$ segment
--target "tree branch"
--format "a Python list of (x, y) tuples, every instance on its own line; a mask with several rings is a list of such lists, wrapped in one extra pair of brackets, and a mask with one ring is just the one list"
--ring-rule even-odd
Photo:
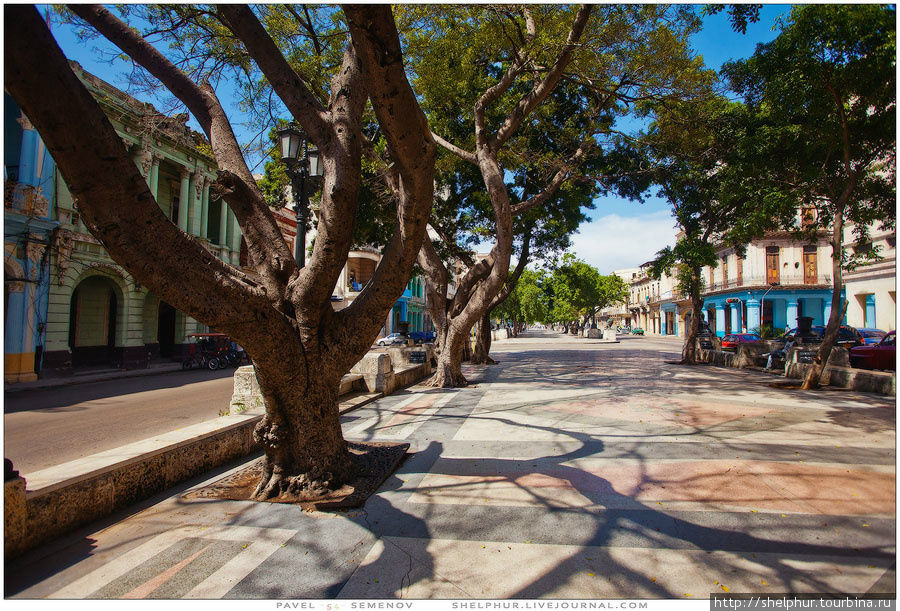
[(477, 160), (476, 155), (457, 146), (444, 139), (435, 133), (431, 132), (433, 138), (436, 143), (465, 161), (475, 164), (477, 164)]
[(216, 7), (224, 24), (241, 40), (293, 117), (301, 124), (311, 140), (321, 148), (325, 147), (326, 140), (331, 134), (331, 127), (328, 123), (327, 111), (309, 89), (304, 81), (292, 68), (250, 8), (245, 5), (220, 4)]
[(283, 295), (286, 278), (295, 268), (292, 256), (269, 209), (244, 160), (242, 152), (227, 117), (210, 84), (197, 85), (156, 49), (101, 5), (73, 5), (71, 9), (159, 80), (188, 107), (208, 136), (219, 168), (243, 184), (239, 191), (243, 197), (227, 197), (226, 201), (232, 209), (246, 237), (251, 256), (274, 300)]
[[(73, 72), (36, 9), (30, 5), (5, 6), (6, 17), (17, 26), (7, 29), (5, 74), (5, 86), (38, 130), (61, 171), (72, 194), (77, 200), (85, 222), (113, 259), (162, 299), (205, 324), (234, 330), (251, 318), (250, 312), (269, 302), (263, 290), (243, 274), (216, 258), (197, 241), (173, 225), (160, 209), (149, 190), (147, 183), (97, 102)], [(74, 123), (68, 120), (72, 115), (80, 119)], [(220, 295), (215, 301), (210, 301), (210, 295)], [(154, 248), (148, 251), (146, 244), (153, 244)]]
[(580, 38), (586, 25), (592, 9), (591, 5), (582, 5), (578, 12), (568, 35), (566, 43), (553, 66), (539, 83), (535, 85), (530, 92), (521, 99), (515, 109), (511, 112), (489, 144), (495, 150), (507, 141), (534, 109), (538, 105), (549, 95), (561, 77), (565, 69), (571, 61), (577, 42)]

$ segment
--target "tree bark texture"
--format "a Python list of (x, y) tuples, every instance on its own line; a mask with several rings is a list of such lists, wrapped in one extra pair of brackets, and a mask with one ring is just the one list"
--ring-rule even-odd
[[(200, 241), (180, 230), (162, 213), (139, 170), (98, 104), (73, 72), (34, 6), (6, 5), (5, 86), (40, 133), (79, 206), (85, 223), (119, 265), (162, 299), (198, 321), (225, 332), (241, 344), (253, 359), (267, 411), (255, 434), (266, 452), (265, 474), (256, 491), (260, 500), (284, 493), (313, 493), (341, 485), (353, 472), (339, 423), (337, 397), (340, 378), (368, 351), (384, 319), (405, 286), (423, 237), (433, 195), (434, 142), (402, 68), (399, 40), (389, 7), (347, 7), (352, 33), (342, 67), (334, 79), (328, 107), (318, 104), (247, 7), (221, 5), (223, 22), (230, 26), (321, 152), (325, 173), (317, 241), (308, 265), (300, 271), (244, 161), (224, 112), (211, 87), (194, 83), (137, 34), (102, 7), (80, 5), (75, 11), (160, 81), (188, 107), (206, 133), (221, 169), (216, 186), (239, 221), (256, 274), (248, 274), (216, 258)], [(338, 313), (332, 310), (329, 299), (350, 248), (361, 173), (361, 117), (366, 98), (370, 98), (399, 173), (398, 227), (370, 283), (352, 306)]]
[(476, 341), (471, 361), (474, 364), (495, 364), (496, 362), (489, 355), (490, 347), (492, 339), (492, 330), (490, 312), (486, 312), (482, 317), (477, 325)]
[(699, 333), (700, 323), (702, 312), (702, 306), (704, 302), (700, 295), (700, 283), (701, 268), (695, 268), (691, 270), (692, 277), (692, 287), (690, 296), (691, 302), (691, 321), (683, 349), (682, 358), (682, 364), (697, 364), (697, 337)]
[(832, 251), (832, 269), (833, 285), (830, 317), (827, 323), (822, 342), (801, 387), (804, 390), (811, 390), (819, 388), (822, 375), (838, 336), (841, 324), (846, 308), (842, 295), (843, 288), (842, 269), (843, 235), (843, 216), (841, 208), (840, 214), (835, 214), (831, 241)]

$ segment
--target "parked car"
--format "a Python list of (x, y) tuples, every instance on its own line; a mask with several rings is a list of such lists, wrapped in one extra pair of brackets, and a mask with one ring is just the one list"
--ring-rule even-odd
[(883, 331), (875, 328), (856, 328), (865, 345), (871, 345), (878, 344), (887, 333)]
[(408, 334), (408, 337), (413, 340), (418, 344), (427, 343), (434, 343), (436, 336), (435, 332), (431, 331), (413, 331)]
[(852, 367), (868, 369), (896, 370), (896, 359), (895, 344), (896, 334), (894, 330), (884, 336), (878, 344), (859, 346), (850, 349), (850, 363)]
[(644, 335), (644, 330), (641, 328), (637, 327), (637, 328), (632, 329), (631, 333), (633, 334), (631, 335)]
[[(863, 338), (856, 328), (845, 325), (842, 325), (839, 330), (835, 345), (845, 348), (850, 348), (864, 344)], [(826, 327), (821, 325), (813, 325), (810, 330), (811, 339), (814, 341), (822, 341)], [(798, 337), (798, 328), (793, 328), (781, 339), (788, 339), (787, 336), (794, 337)]]
[(379, 339), (375, 342), (379, 346), (406, 345), (410, 338), (408, 335), (400, 333), (393, 333), (389, 335)]
[(752, 333), (741, 333), (737, 334), (731, 334), (725, 335), (722, 339), (722, 350), (737, 350), (738, 346), (743, 343), (751, 343), (761, 341), (763, 340), (759, 335)]

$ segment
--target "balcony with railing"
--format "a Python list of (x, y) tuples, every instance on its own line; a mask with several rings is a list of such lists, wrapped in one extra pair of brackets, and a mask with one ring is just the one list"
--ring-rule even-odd
[(15, 212), (29, 217), (44, 218), (48, 217), (50, 204), (49, 200), (43, 196), (41, 188), (11, 180), (6, 180), (4, 186), (4, 199), (5, 211)]
[[(765, 275), (759, 276), (745, 276), (741, 278), (732, 278), (725, 282), (719, 281), (709, 285), (704, 289), (703, 294), (710, 294), (740, 288), (750, 288), (767, 287), (771, 285), (771, 279)], [(776, 281), (780, 287), (815, 286), (831, 286), (832, 279), (830, 274), (823, 274), (809, 275), (802, 273), (789, 274), (780, 272)]]

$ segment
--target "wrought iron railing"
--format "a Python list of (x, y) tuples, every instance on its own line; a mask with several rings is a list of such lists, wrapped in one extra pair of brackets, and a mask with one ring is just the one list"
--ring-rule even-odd
[(23, 184), (16, 181), (6, 180), (4, 186), (4, 201), (5, 209), (17, 212), (26, 216), (37, 217), (47, 217), (49, 213), (49, 202), (43, 195), (39, 187)]
[[(771, 283), (768, 276), (745, 276), (739, 279), (735, 278), (730, 279), (726, 282), (716, 282), (706, 287), (703, 293), (710, 293), (730, 289), (744, 287), (750, 287), (769, 286)], [(808, 277), (802, 273), (792, 274), (781, 273), (778, 278), (777, 283), (782, 286), (823, 285), (831, 285), (831, 274), (817, 274), (814, 278)]]

